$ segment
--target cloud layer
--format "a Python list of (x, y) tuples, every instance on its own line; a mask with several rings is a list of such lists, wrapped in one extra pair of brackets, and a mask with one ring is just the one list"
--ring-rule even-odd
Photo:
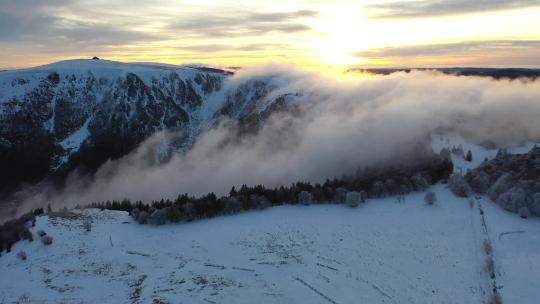
[(389, 60), (393, 62), (407, 62), (417, 66), (424, 64), (430, 65), (437, 64), (444, 64), (448, 65), (457, 64), (465, 65), (469, 64), (476, 65), (496, 66), (511, 65), (529, 65), (540, 66), (540, 40), (488, 40), (484, 41), (471, 41), (454, 43), (427, 44), (410, 46), (388, 47), (375, 49), (371, 49), (352, 53), (352, 55), (364, 58), (380, 60)]
[(226, 89), (230, 89), (254, 77), (273, 77), (282, 83), (272, 94), (302, 93), (296, 104), (301, 114), (277, 114), (271, 117), (258, 134), (237, 138), (235, 122), (226, 121), (203, 133), (190, 151), (184, 155), (176, 155), (166, 164), (156, 165), (155, 157), (162, 151), (173, 134), (159, 133), (150, 138), (131, 154), (122, 159), (105, 164), (97, 173), (93, 180), (72, 176), (62, 191), (47, 190), (34, 195), (25, 201), (26, 207), (50, 201), (58, 205), (73, 205), (124, 197), (147, 201), (164, 197), (174, 197), (185, 192), (196, 195), (212, 191), (223, 195), (233, 186), (244, 184), (264, 184), (270, 187), (305, 180), (315, 182), (353, 172), (357, 167), (389, 162), (397, 155), (408, 153), (433, 130), (451, 129), (478, 143), (495, 143), (501, 146), (518, 143), (530, 139), (540, 139), (540, 81), (497, 81), (486, 78), (449, 76), (433, 72), (396, 73), (389, 76), (376, 76), (352, 80), (337, 80), (320, 74), (289, 67), (272, 65), (243, 71), (231, 81)]
[(386, 3), (369, 5), (368, 8), (375, 11), (374, 18), (409, 18), (428, 17), (452, 15), (465, 14), (521, 8), (536, 6), (540, 5), (540, 0), (497, 0), (481, 1), (459, 0), (418, 0), (414, 1), (397, 1)]

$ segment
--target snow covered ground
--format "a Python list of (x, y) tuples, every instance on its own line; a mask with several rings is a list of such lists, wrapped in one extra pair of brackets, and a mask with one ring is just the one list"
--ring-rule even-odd
[[(12, 253), (0, 256), (0, 303), (181, 303), (329, 303), (482, 303), (488, 298), (491, 281), (483, 268), (485, 256), (481, 246), (486, 236), (482, 230), (478, 202), (471, 208), (467, 199), (456, 198), (442, 184), (433, 187), (439, 201), (433, 206), (424, 205), (422, 192), (407, 195), (405, 202), (399, 203), (393, 198), (370, 200), (356, 210), (340, 205), (285, 206), (195, 222), (160, 226), (138, 225), (124, 212), (85, 210), (82, 216), (92, 218), (93, 231), (85, 232), (82, 219), (50, 219), (45, 216), (39, 217), (33, 232), (43, 229), (54, 238), (53, 244), (47, 247), (37, 240), (33, 242), (22, 241), (15, 244)], [(493, 242), (498, 284), (505, 303), (537, 303), (540, 282), (537, 278), (537, 270), (540, 265), (540, 219), (523, 219), (481, 199), (488, 227), (487, 237)], [(28, 254), (28, 260), (17, 260), (16, 253), (22, 250)]]
[[(467, 141), (461, 136), (457, 134), (447, 133), (449, 134), (441, 134), (433, 133), (431, 136), (431, 145), (432, 149), (435, 153), (439, 153), (444, 148), (449, 148), (461, 146), (465, 154), (469, 151), (471, 151), (472, 157), (472, 161), (466, 161), (463, 156), (454, 154), (451, 155), (452, 161), (454, 165), (454, 171), (457, 172), (465, 173), (467, 169), (471, 169), (480, 165), (486, 158), (489, 160), (495, 158), (499, 148), (489, 148), (476, 144), (471, 143)], [(507, 147), (508, 153), (519, 154), (526, 153), (532, 149), (537, 142), (529, 141), (520, 145)]]

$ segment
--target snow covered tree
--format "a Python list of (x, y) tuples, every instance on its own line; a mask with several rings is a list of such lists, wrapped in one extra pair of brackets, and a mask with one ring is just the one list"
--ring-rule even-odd
[(363, 190), (359, 192), (360, 196), (360, 199), (362, 203), (365, 203), (368, 197), (368, 193), (364, 190)]
[(355, 191), (351, 191), (346, 194), (346, 204), (350, 207), (357, 207), (361, 202), (362, 198), (360, 193)]
[(137, 218), (137, 222), (140, 224), (144, 224), (146, 223), (149, 216), (148, 212), (144, 211), (141, 211), (138, 216)]
[(132, 209), (131, 214), (132, 218), (136, 221), (138, 221), (138, 217), (139, 217), (141, 211), (137, 208), (133, 208), (135, 209)]
[(528, 203), (530, 198), (527, 194), (525, 190), (520, 187), (513, 187), (499, 196), (495, 202), (500, 206), (506, 210), (512, 212), (516, 213), (520, 208), (525, 207), (529, 205)]
[(346, 196), (348, 191), (344, 188), (338, 187), (340, 188), (336, 188), (334, 196), (334, 200), (338, 203), (345, 203), (346, 199)]
[(377, 198), (389, 196), (386, 188), (383, 182), (379, 181), (375, 181), (372, 186), (371, 191), (372, 196)]
[(237, 197), (233, 196), (226, 199), (225, 203), (225, 207), (224, 210), (226, 214), (233, 214), (238, 213), (242, 211), (242, 203)]
[(533, 193), (532, 198), (531, 209), (531, 213), (537, 216), (540, 216), (540, 192), (538, 192), (534, 194)]
[(153, 225), (162, 225), (166, 223), (166, 214), (164, 210), (162, 209), (156, 209), (148, 218), (147, 220), (148, 224)]
[(424, 197), (424, 200), (427, 205), (433, 205), (436, 201), (437, 199), (435, 193), (432, 191), (427, 191)]
[(524, 207), (519, 208), (518, 213), (520, 217), (525, 219), (531, 216), (531, 213), (527, 207), (523, 206)]
[(448, 184), (450, 189), (456, 196), (463, 197), (468, 197), (471, 191), (470, 187), (463, 176), (459, 173), (455, 173), (450, 176)]
[(491, 200), (496, 201), (500, 195), (507, 191), (511, 188), (514, 183), (514, 179), (511, 173), (507, 173), (500, 175), (500, 176), (491, 186), (488, 190), (487, 193), (488, 196)]
[(306, 205), (310, 205), (313, 201), (313, 197), (311, 193), (307, 191), (301, 191), (298, 195), (298, 202), (301, 204)]
[(446, 147), (442, 149), (441, 150), (439, 154), (442, 158), (446, 159), (450, 159), (451, 157), (451, 151), (447, 148)]
[(453, 146), (452, 149), (452, 153), (458, 156), (463, 156), (464, 154), (463, 146), (460, 143), (457, 147)]
[(428, 182), (426, 180), (421, 174), (417, 173), (411, 177), (411, 180), (416, 190), (421, 191), (422, 191), (428, 188), (429, 186)]
[(385, 187), (387, 190), (389, 194), (394, 194), (398, 192), (399, 188), (398, 184), (396, 183), (394, 179), (390, 178), (388, 179), (386, 179), (384, 183)]
[(265, 196), (261, 195), (256, 195), (252, 200), (252, 201), (254, 208), (259, 209), (265, 209), (271, 206), (271, 203)]
[(478, 171), (476, 172), (474, 171), (467, 175), (467, 179), (470, 181), (470, 185), (472, 189), (476, 192), (483, 194), (489, 189), (490, 185), (490, 179), (488, 175), (482, 171)]
[(171, 206), (165, 208), (166, 217), (168, 221), (175, 223), (180, 221), (182, 216), (180, 209), (178, 206)]
[(183, 212), (185, 215), (187, 220), (190, 221), (194, 220), (195, 216), (194, 206), (193, 203), (189, 202), (184, 205), (183, 206)]

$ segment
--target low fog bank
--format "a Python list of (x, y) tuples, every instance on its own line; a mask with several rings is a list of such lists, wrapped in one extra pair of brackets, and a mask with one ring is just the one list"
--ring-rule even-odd
[(232, 186), (262, 184), (269, 187), (288, 184), (298, 181), (322, 182), (327, 178), (353, 173), (359, 166), (388, 163), (398, 155), (417, 150), (417, 145), (425, 142), (426, 136), (436, 130), (451, 130), (476, 143), (506, 146), (540, 138), (540, 81), (518, 80), (510, 81), (476, 77), (459, 77), (426, 71), (377, 76), (337, 79), (314, 72), (278, 65), (271, 65), (240, 71), (225, 88), (229, 90), (254, 77), (273, 79), (277, 87), (271, 94), (300, 93), (293, 103), (299, 110), (294, 114), (281, 112), (271, 116), (257, 134), (237, 137), (238, 126), (235, 121), (223, 120), (214, 127), (201, 133), (191, 150), (184, 155), (174, 155), (166, 164), (157, 164), (156, 159), (174, 134), (161, 132), (148, 139), (134, 152), (119, 160), (103, 164), (92, 180), (71, 174), (62, 190), (44, 189), (25, 198), (22, 210), (51, 203), (56, 206), (73, 206), (98, 201), (127, 198), (146, 201), (162, 198), (172, 198), (181, 193), (196, 195), (213, 192), (219, 195), (227, 193)]

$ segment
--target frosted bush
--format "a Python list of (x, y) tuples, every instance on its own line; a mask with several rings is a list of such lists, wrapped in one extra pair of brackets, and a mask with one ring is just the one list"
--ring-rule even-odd
[(355, 191), (351, 191), (346, 194), (346, 204), (350, 207), (356, 207), (360, 204), (361, 200), (361, 195), (360, 193)]
[(437, 199), (435, 193), (432, 191), (427, 191), (424, 197), (424, 199), (425, 203), (429, 205), (433, 205), (436, 201)]

